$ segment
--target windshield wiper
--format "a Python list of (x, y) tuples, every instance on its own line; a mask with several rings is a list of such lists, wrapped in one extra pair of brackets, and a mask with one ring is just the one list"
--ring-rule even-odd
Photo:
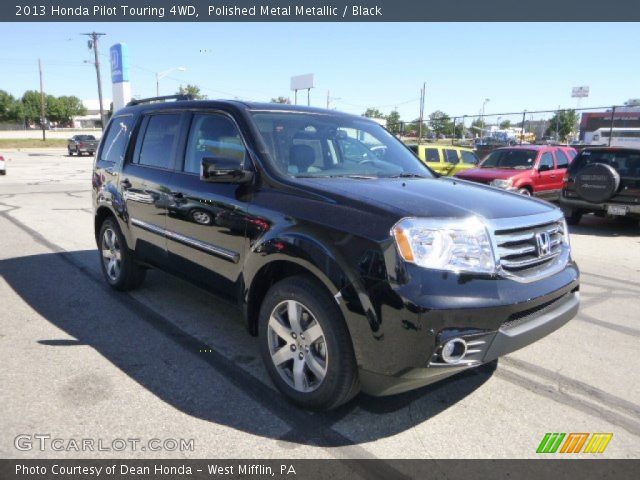
[(396, 175), (388, 177), (391, 178), (429, 178), (423, 175), (412, 173), (403, 172), (403, 173)]

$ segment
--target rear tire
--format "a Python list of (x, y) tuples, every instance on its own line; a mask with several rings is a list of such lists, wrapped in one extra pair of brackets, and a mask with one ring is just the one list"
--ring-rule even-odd
[(146, 269), (136, 263), (133, 253), (128, 247), (119, 226), (114, 218), (107, 218), (101, 225), (98, 241), (98, 245), (101, 269), (106, 280), (109, 285), (116, 290), (123, 291), (131, 290), (140, 286), (144, 280), (146, 275)]
[(300, 275), (287, 278), (273, 285), (267, 293), (260, 309), (259, 326), (260, 350), (267, 370), (276, 387), (290, 400), (300, 406), (309, 409), (326, 410), (334, 408), (350, 400), (360, 391), (357, 367), (350, 335), (337, 304), (322, 284), (309, 275)]

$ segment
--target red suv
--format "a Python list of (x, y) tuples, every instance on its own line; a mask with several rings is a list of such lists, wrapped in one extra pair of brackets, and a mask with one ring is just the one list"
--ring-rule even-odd
[(485, 184), (530, 196), (534, 195), (547, 200), (559, 200), (563, 184), (564, 175), (569, 164), (577, 154), (576, 150), (570, 147), (530, 145), (498, 148), (487, 155), (477, 168), (460, 172), (454, 176), (463, 179)]

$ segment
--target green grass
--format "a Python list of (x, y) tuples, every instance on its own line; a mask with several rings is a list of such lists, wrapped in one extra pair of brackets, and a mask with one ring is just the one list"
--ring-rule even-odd
[(30, 148), (63, 148), (67, 146), (67, 139), (48, 139), (44, 141), (40, 139), (0, 139), (0, 149)]

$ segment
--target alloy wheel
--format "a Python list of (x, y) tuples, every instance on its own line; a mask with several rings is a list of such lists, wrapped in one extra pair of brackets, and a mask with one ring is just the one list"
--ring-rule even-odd
[(114, 230), (107, 228), (104, 232), (102, 240), (101, 249), (102, 260), (104, 265), (105, 271), (108, 277), (111, 281), (115, 282), (119, 279), (121, 268), (121, 258), (122, 254), (119, 242), (116, 234)]
[(320, 386), (326, 375), (328, 363), (328, 354), (324, 332), (319, 323), (309, 309), (302, 304), (293, 300), (287, 300), (278, 304), (273, 310), (268, 321), (267, 340), (272, 361), (282, 379), (291, 387), (300, 393), (308, 393), (314, 391)]

